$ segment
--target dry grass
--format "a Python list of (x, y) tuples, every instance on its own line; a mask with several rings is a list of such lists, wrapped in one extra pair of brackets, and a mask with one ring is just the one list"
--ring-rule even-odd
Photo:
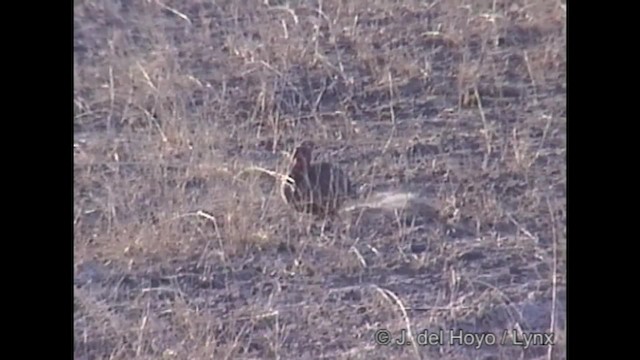
[[(563, 359), (565, 355), (565, 280), (566, 22), (564, 5), (557, 0), (448, 1), (221, 1), (187, 0), (120, 1), (88, 0), (75, 5), (75, 119), (74, 227), (75, 243), (75, 358), (80, 359), (509, 359), (520, 358)], [(304, 138), (318, 143), (318, 158), (335, 160), (352, 175), (369, 199), (350, 206), (339, 220), (325, 224), (293, 211), (282, 202), (278, 180), (262, 171), (244, 171), (258, 166), (284, 175), (289, 164), (285, 153)], [(377, 346), (373, 338), (378, 328), (419, 340), (425, 331), (461, 329), (470, 333), (510, 334), (555, 333), (555, 346), (480, 346), (434, 345)]]

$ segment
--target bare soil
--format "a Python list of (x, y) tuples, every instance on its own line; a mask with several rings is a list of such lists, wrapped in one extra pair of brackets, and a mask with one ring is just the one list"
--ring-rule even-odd
[[(566, 7), (560, 0), (338, 1), (86, 0), (74, 6), (74, 265), (74, 352), (77, 359), (565, 359), (566, 227)], [(281, 200), (279, 179), (249, 169), (255, 166), (285, 174), (293, 147), (307, 138), (317, 143), (316, 160), (332, 160), (348, 172), (360, 190), (360, 199), (345, 208), (338, 219), (325, 222), (294, 211)], [(394, 341), (404, 335), (412, 344), (380, 344), (387, 334)], [(539, 334), (536, 344), (523, 345), (532, 334)], [(462, 330), (466, 345), (454, 341)]]

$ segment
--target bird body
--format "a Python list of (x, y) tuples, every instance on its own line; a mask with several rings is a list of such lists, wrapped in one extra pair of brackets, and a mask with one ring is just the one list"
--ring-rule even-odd
[(356, 196), (352, 184), (347, 174), (338, 167), (328, 162), (311, 163), (311, 156), (314, 145), (311, 141), (306, 141), (295, 150), (294, 157), (294, 165), (289, 175), (294, 182), (293, 186), (286, 188), (284, 192), (286, 200), (296, 211), (310, 213), (319, 216), (325, 215), (334, 216), (347, 198)]

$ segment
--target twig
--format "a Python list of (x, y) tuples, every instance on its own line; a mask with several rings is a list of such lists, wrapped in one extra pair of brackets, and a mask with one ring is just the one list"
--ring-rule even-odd
[(535, 236), (520, 224), (511, 214), (507, 213), (506, 215), (509, 220), (523, 233), (529, 237), (531, 239), (535, 241), (538, 241), (538, 237)]
[(533, 87), (534, 95), (534, 104), (537, 105), (538, 103), (538, 98), (537, 87), (536, 82), (534, 78), (532, 68), (529, 59), (528, 54), (526, 50), (524, 50), (523, 53), (523, 57), (525, 61), (528, 73)]
[[(553, 243), (552, 248), (553, 253), (552, 280), (552, 299), (550, 321), (549, 329), (549, 333), (553, 333), (555, 329), (555, 325), (556, 319), (555, 314), (556, 310), (557, 288), (557, 243), (558, 241), (557, 236), (555, 216), (549, 199), (547, 196), (546, 200), (550, 215), (551, 219), (552, 235), (552, 239)], [(552, 360), (553, 345), (549, 344), (547, 351), (547, 356), (549, 360)]]
[(288, 187), (292, 190), (296, 181), (287, 175), (286, 175), (257, 166), (251, 166), (239, 172), (234, 178), (234, 180), (243, 174), (249, 172), (257, 172), (267, 174), (281, 183), (280, 190), (280, 195), (284, 202), (286, 202), (285, 192), (285, 188)]
[(395, 113), (393, 103), (393, 79), (390, 70), (388, 70), (389, 93), (389, 104), (392, 126), (392, 130), (387, 141), (384, 146), (383, 152), (386, 152), (395, 134), (396, 130), (396, 124)]
[(417, 359), (421, 359), (420, 353), (417, 346), (417, 342), (415, 338), (411, 329), (411, 323), (409, 318), (407, 314), (406, 308), (402, 302), (396, 294), (391, 291), (387, 289), (382, 288), (374, 284), (372, 287), (384, 297), (388, 300), (392, 298), (400, 310), (404, 319), (407, 332), (408, 335), (411, 340), (411, 344), (415, 352)]
[(181, 18), (189, 23), (189, 25), (192, 25), (192, 23), (189, 17), (175, 9), (168, 6), (164, 4), (157, 0), (156, 1), (156, 2), (159, 6)]
[(490, 131), (488, 124), (482, 104), (477, 85), (474, 85), (473, 89), (474, 91), (474, 96), (476, 97), (477, 105), (483, 125), (483, 130), (482, 132), (485, 138), (486, 146), (486, 154), (485, 154), (482, 167), (483, 167), (483, 170), (486, 170), (488, 163), (489, 158), (492, 152), (491, 140)]

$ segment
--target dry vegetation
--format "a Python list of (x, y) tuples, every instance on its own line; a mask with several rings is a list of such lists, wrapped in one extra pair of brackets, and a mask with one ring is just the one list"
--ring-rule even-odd
[[(74, 97), (75, 111), (74, 224), (75, 246), (74, 346), (76, 359), (563, 359), (565, 355), (565, 295), (566, 7), (558, 0), (340, 1), (87, 0), (74, 7)], [(337, 161), (362, 187), (363, 202), (346, 209), (340, 219), (326, 225), (286, 207), (272, 178), (243, 170), (254, 165), (284, 173), (288, 164), (286, 153), (304, 138), (318, 143), (318, 158)], [(397, 336), (406, 328), (415, 336), (423, 330), (457, 329), (501, 335), (504, 328), (516, 333), (555, 332), (555, 346), (395, 346), (376, 345), (373, 334), (382, 327)], [(413, 194), (410, 200), (397, 202), (398, 194)]]

